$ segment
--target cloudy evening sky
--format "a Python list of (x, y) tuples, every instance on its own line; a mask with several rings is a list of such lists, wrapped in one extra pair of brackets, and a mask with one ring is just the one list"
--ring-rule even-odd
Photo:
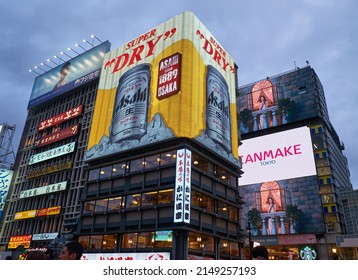
[(344, 153), (348, 159), (353, 187), (358, 189), (358, 155), (357, 142), (358, 130), (357, 113), (358, 93), (354, 83), (358, 81), (356, 63), (358, 67), (358, 21), (357, 2), (353, 0), (250, 0), (218, 0), (157, 0), (153, 1), (143, 0), (109, 0), (63, 1), (18, 0), (0, 2), (0, 93), (1, 99), (0, 124), (5, 123), (16, 126), (13, 144), (16, 153), (27, 113), (27, 105), (36, 75), (27, 70), (43, 71), (32, 67), (39, 66), (47, 70), (41, 63), (45, 63), (54, 66), (47, 58), (59, 62), (53, 56), (63, 51), (74, 57), (75, 53), (66, 49), (70, 47), (81, 53), (83, 49), (74, 46), (77, 42), (86, 49), (90, 46), (83, 39), (91, 41), (90, 35), (94, 34), (102, 41), (109, 40), (114, 49), (178, 14), (191, 10), (203, 23), (232, 57), (239, 67), (238, 80), (240, 86), (294, 69), (295, 65), (299, 67), (306, 66), (306, 59), (317, 73), (324, 87), (330, 119), (346, 149)]

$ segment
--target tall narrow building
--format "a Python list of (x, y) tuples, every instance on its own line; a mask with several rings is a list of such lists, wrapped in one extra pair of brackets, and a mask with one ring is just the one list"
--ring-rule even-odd
[[(244, 216), (252, 229), (252, 240), (265, 245), (269, 248), (271, 257), (279, 259), (331, 259), (336, 248), (336, 235), (346, 232), (341, 192), (352, 189), (347, 159), (344, 154), (344, 145), (337, 134), (329, 118), (323, 87), (314, 69), (308, 66), (261, 80), (239, 88), (237, 102), (242, 144), (239, 148), (242, 159), (244, 173), (239, 180), (239, 186), (245, 202)], [(345, 250), (353, 250), (342, 248), (342, 256)]]

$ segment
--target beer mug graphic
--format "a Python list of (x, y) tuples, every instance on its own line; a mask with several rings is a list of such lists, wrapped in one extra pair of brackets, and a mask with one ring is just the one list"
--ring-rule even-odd
[(110, 139), (110, 143), (119, 143), (125, 140), (139, 140), (147, 133), (147, 116), (150, 94), (150, 65), (146, 63), (135, 66), (127, 71), (120, 77), (116, 94), (111, 126)]

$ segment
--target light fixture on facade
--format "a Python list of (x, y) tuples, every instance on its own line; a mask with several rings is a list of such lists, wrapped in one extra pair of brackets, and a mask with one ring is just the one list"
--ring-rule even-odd
[(82, 48), (84, 51), (87, 51), (85, 48), (80, 45), (76, 43), (75, 46), (78, 47)]
[(42, 67), (43, 65), (48, 67), (48, 68), (52, 69), (53, 68), (48, 65), (49, 64), (42, 63), (41, 62)]
[(55, 60), (56, 58), (60, 60), (60, 64), (62, 62), (65, 62), (62, 58), (55, 55), (54, 56)]
[(45, 70), (38, 66), (34, 66), (35, 69), (39, 69), (45, 72), (47, 72)]
[(34, 74), (41, 75), (39, 73), (31, 69), (29, 69), (29, 72), (36, 73)]
[(102, 43), (102, 41), (94, 35), (90, 35), (92, 36), (90, 37), (94, 39), (92, 40), (96, 39), (100, 42)]
[(69, 51), (72, 51), (79, 55), (79, 53), (73, 49), (72, 48), (68, 48)]
[(93, 47), (93, 43), (91, 43), (88, 41), (84, 39), (82, 40), (84, 43), (88, 43), (91, 47)]
[(61, 55), (65, 55), (70, 58), (73, 58), (71, 56), (66, 53), (62, 51), (60, 53)]
[(55, 62), (50, 59), (47, 59), (48, 62), (52, 62), (54, 64), (59, 65), (59, 64)]

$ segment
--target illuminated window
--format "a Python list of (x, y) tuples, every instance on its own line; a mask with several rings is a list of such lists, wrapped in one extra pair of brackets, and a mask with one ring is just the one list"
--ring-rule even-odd
[(105, 166), (107, 167), (102, 167), (100, 170), (100, 177), (98, 178), (103, 179), (107, 179), (111, 177), (112, 171), (112, 166)]
[(174, 191), (173, 189), (169, 189), (167, 190), (163, 190), (158, 192), (158, 204), (165, 204), (172, 203), (174, 200)]
[(90, 237), (90, 240), (89, 249), (102, 249), (102, 245), (103, 235), (94, 235)]
[(126, 249), (135, 248), (137, 247), (138, 235), (138, 233), (129, 233), (127, 234), (123, 234), (122, 243), (122, 248)]
[(125, 174), (126, 173), (127, 165), (126, 163), (120, 163), (118, 164), (114, 164), (112, 167), (112, 176), (116, 176)]
[(109, 211), (113, 210), (117, 210), (121, 208), (122, 202), (122, 197), (117, 197), (113, 198), (109, 198), (108, 201), (108, 209)]
[(135, 194), (131, 195), (127, 195), (126, 198), (126, 208), (128, 208), (139, 207), (140, 205), (140, 201), (141, 199), (140, 194)]
[(144, 158), (140, 158), (138, 159), (132, 160), (130, 163), (130, 173), (141, 171), (143, 171), (145, 163), (145, 162)]
[(138, 238), (138, 248), (153, 248), (154, 246), (154, 240), (155, 232), (142, 232), (144, 233), (139, 233)]
[(146, 193), (143, 193), (142, 196), (142, 206), (149, 205), (156, 205), (157, 203), (157, 192), (150, 192)]
[(98, 200), (96, 201), (95, 210), (96, 213), (100, 212), (104, 212), (108, 210), (107, 209), (108, 199), (101, 199), (103, 200)]
[(95, 207), (95, 202), (94, 200), (92, 201), (87, 201), (84, 203), (83, 214), (90, 214), (94, 213)]
[(90, 240), (90, 236), (80, 236), (78, 240), (78, 242), (82, 245), (84, 249), (89, 249)]
[(147, 169), (152, 169), (158, 167), (159, 167), (160, 161), (161, 161), (160, 156), (159, 154), (155, 154), (157, 155), (150, 156), (145, 158), (145, 164), (144, 168)]
[(165, 152), (161, 154), (160, 159), (160, 165), (163, 166), (174, 164), (176, 163), (176, 150), (172, 150), (172, 151)]
[(104, 249), (116, 249), (117, 239), (117, 235), (115, 234), (111, 234), (109, 235), (105, 235), (103, 236), (102, 247)]

